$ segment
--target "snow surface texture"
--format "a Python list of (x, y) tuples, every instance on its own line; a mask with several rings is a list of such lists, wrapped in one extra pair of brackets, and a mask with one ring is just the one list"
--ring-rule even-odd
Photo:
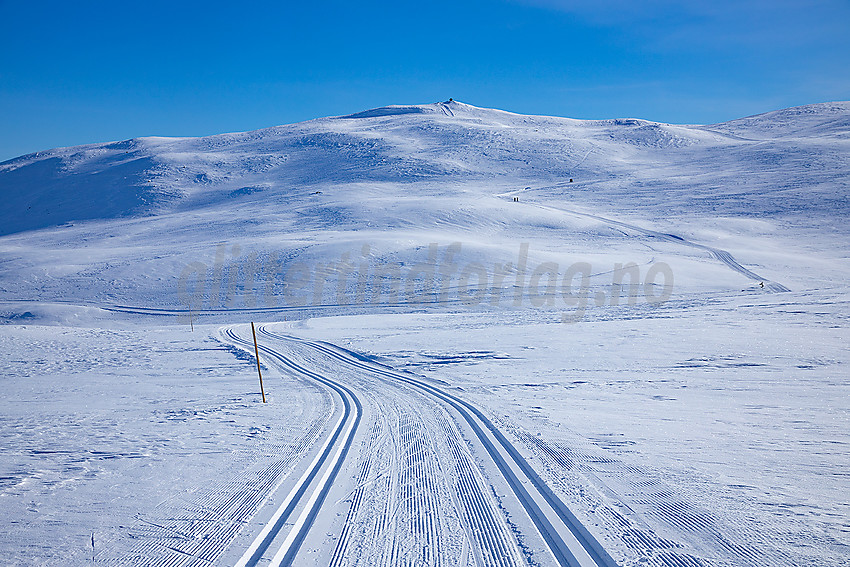
[[(453, 102), (391, 107), (251, 132), (196, 138), (146, 138), (39, 152), (0, 164), (0, 306), (2, 361), (0, 504), (8, 519), (0, 539), (3, 564), (233, 565), (258, 541), (339, 422), (338, 472), (331, 452), (315, 478), (329, 477), (328, 490), (309, 519), (311, 485), (285, 525), (304, 519), (304, 541), (292, 546), (284, 527), (258, 558), (261, 566), (294, 552), (297, 565), (558, 565), (542, 528), (509, 481), (486, 444), (459, 410), (416, 384), (420, 381), (478, 407), (619, 566), (846, 565), (850, 559), (850, 505), (846, 499), (850, 410), (848, 334), (850, 102), (816, 104), (708, 126), (676, 126), (635, 119), (588, 121), (520, 115)], [(269, 405), (259, 404), (249, 327), (248, 321), (263, 321)], [(321, 379), (351, 389), (348, 397)]]

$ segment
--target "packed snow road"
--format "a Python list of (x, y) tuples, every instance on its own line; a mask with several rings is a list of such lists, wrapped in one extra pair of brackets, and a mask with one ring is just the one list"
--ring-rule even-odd
[[(348, 565), (446, 565), (509, 566), (535, 564), (568, 567), (614, 566), (613, 560), (532, 468), (520, 452), (481, 411), (454, 393), (416, 375), (396, 370), (329, 343), (303, 340), (268, 325), (258, 328), (261, 362), (285, 373), (316, 382), (329, 389), (337, 406), (334, 419), (312, 460), (271, 515), (261, 513), (245, 530), (249, 536), (234, 543), (233, 562), (239, 566), (311, 564)], [(252, 353), (253, 345), (244, 326), (224, 329), (224, 339)]]

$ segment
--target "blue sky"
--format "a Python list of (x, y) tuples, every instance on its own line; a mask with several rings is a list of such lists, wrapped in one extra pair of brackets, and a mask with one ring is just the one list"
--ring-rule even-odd
[(150, 135), (193, 136), (253, 129), (392, 104), (427, 103), (452, 97), (471, 104), (525, 113), (587, 118), (636, 117), (675, 123), (711, 123), (794, 105), (850, 99), (850, 4), (847, 0), (674, 2), (661, 0), (575, 2), (551, 0), (420, 2), (188, 2), (151, 0), (144, 2), (28, 2), (0, 0), (0, 161), (46, 148)]

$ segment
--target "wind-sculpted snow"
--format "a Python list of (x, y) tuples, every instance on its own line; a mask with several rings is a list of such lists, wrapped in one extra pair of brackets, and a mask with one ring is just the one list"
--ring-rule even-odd
[(388, 116), (396, 116), (406, 114), (418, 114), (427, 112), (426, 108), (421, 106), (388, 106), (355, 113), (339, 117), (339, 118), (344, 119), (370, 118)]
[(0, 194), (3, 198), (3, 217), (0, 226), (0, 235), (55, 226), (72, 221), (118, 218), (152, 214), (177, 196), (177, 192), (153, 185), (153, 180), (159, 171), (158, 160), (142, 151), (126, 149), (136, 145), (129, 143), (79, 149), (72, 152), (45, 152), (45, 155), (28, 156), (0, 164)]

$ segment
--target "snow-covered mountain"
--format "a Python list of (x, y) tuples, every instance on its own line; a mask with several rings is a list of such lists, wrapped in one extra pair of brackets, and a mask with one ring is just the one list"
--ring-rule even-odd
[[(417, 182), (478, 183), (480, 192), (489, 196), (488, 188), (562, 183), (572, 176), (580, 184), (548, 192), (576, 202), (613, 197), (643, 209), (659, 203), (648, 194), (680, 188), (684, 194), (672, 204), (689, 211), (766, 216), (831, 211), (846, 204), (846, 194), (824, 186), (836, 181), (845, 182), (848, 156), (845, 145), (850, 129), (850, 103), (827, 103), (804, 106), (708, 126), (677, 126), (636, 119), (584, 120), (520, 115), (451, 102), (414, 106), (391, 106), (349, 115), (243, 133), (194, 138), (143, 138), (38, 152), (0, 164), (0, 185), (7, 200), (2, 221), (4, 234), (86, 220), (169, 213), (213, 205), (238, 206), (242, 197), (301, 205), (314, 186), (356, 183)], [(685, 173), (699, 173), (698, 183), (678, 179)], [(413, 188), (409, 193), (429, 195)]]
[(850, 102), (815, 104), (712, 125), (667, 125), (639, 119), (585, 120), (521, 115), (453, 102), (389, 107), (250, 132), (195, 138), (145, 138), (40, 152), (0, 163), (0, 384), (0, 504), (8, 521), (0, 535), (2, 565), (373, 565), (678, 567), (845, 566), (850, 560), (847, 495), (849, 367)]
[(657, 239), (626, 227), (632, 226), (731, 251), (741, 262), (766, 266), (756, 278), (782, 282), (785, 287), (807, 286), (813, 274), (791, 257), (831, 263), (836, 247), (830, 243), (848, 236), (850, 150), (850, 102), (816, 104), (708, 126), (678, 126), (636, 119), (586, 120), (520, 115), (451, 101), (417, 106), (394, 106), (250, 132), (195, 138), (146, 138), (38, 152), (0, 164), (0, 190), (4, 196), (0, 249), (6, 269), (0, 277), (2, 299), (57, 299), (177, 307), (177, 280), (185, 266), (197, 260), (213, 268), (217, 243), (238, 244), (242, 258), (254, 254), (262, 265), (273, 251), (280, 254), (283, 273), (291, 262), (330, 263), (346, 253), (357, 255), (367, 243), (369, 263), (411, 265), (425, 260), (423, 247), (463, 242), (466, 262), (509, 262), (524, 241), (540, 263), (550, 258), (566, 266), (580, 256), (609, 269), (616, 262), (648, 263), (657, 256), (674, 265), (678, 288), (723, 289), (752, 285), (755, 279), (705, 263), (707, 251)]

